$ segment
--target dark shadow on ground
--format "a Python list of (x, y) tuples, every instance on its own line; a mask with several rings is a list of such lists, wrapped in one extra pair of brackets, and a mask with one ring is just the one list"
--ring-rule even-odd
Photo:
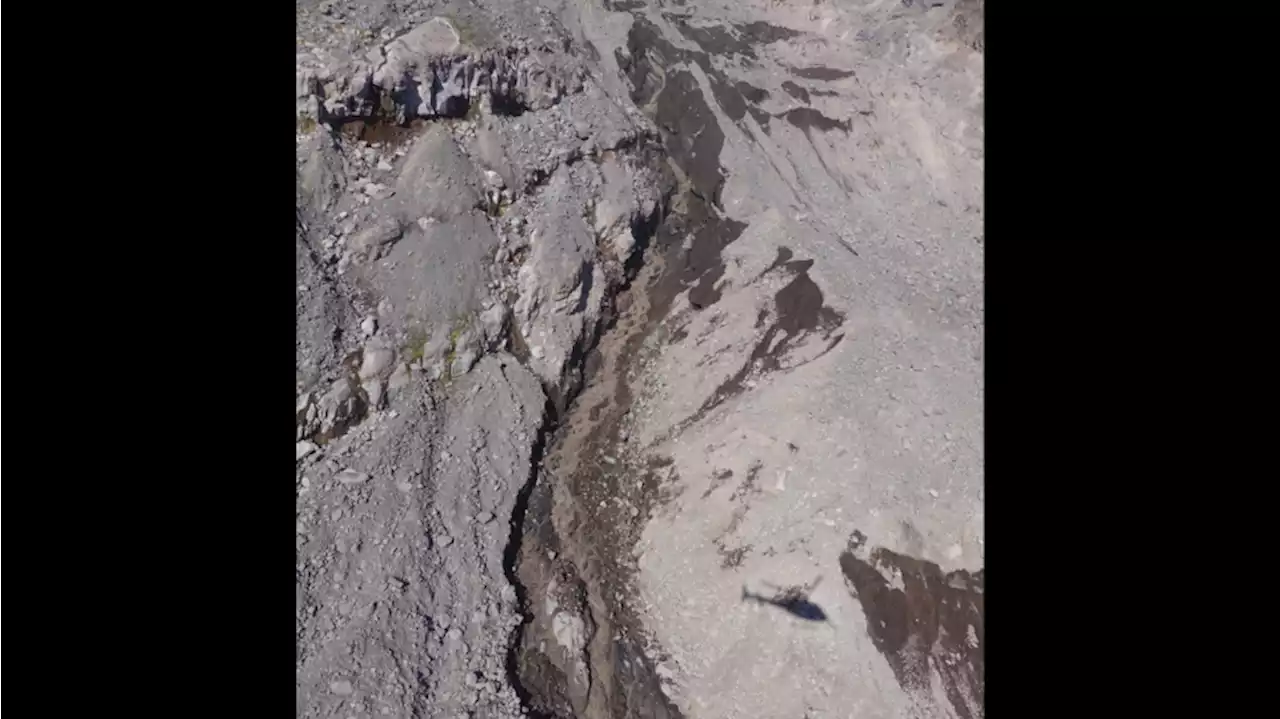
[(820, 577), (812, 583), (808, 585), (780, 588), (771, 596), (765, 596), (751, 592), (744, 586), (742, 592), (742, 601), (753, 601), (757, 603), (775, 606), (801, 619), (814, 622), (825, 622), (828, 618), (824, 610), (817, 604), (809, 600), (808, 596), (822, 579)]
[(855, 531), (839, 560), (848, 590), (861, 603), (871, 641), (887, 660), (901, 686), (908, 691), (931, 695), (936, 676), (958, 719), (982, 719), (984, 712), (983, 618), (984, 570), (943, 572), (937, 564), (880, 547), (868, 548), (866, 535)]

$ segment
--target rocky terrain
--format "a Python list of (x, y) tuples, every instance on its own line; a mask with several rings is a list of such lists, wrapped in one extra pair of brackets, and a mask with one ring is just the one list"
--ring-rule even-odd
[(827, 0), (536, 0), (298, 0), (296, 50), (296, 712), (299, 717), (982, 717), (982, 309), (983, 11), (981, 0), (846, 3)]

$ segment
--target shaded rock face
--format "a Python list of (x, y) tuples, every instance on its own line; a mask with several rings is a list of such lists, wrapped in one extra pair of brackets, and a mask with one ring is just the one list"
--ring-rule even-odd
[(934, 676), (940, 677), (945, 695), (958, 718), (973, 719), (984, 715), (983, 608), (984, 570), (943, 572), (937, 564), (878, 547), (866, 552), (866, 536), (856, 533), (847, 550), (840, 555), (839, 564), (848, 587), (861, 604), (872, 641), (888, 662), (899, 684), (909, 693), (930, 696)]
[(567, 95), (582, 91), (586, 70), (576, 59), (561, 52), (517, 47), (479, 49), (462, 44), (448, 19), (434, 18), (422, 26), (369, 53), (367, 59), (326, 83), (313, 70), (301, 70), (296, 77), (298, 114), (329, 123), (375, 118), (403, 123), (417, 119), (463, 118), (480, 105), (497, 114), (517, 116), (527, 111), (546, 110)]

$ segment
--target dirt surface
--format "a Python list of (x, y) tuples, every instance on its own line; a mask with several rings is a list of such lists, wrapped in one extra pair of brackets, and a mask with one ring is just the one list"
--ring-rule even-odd
[(297, 43), (296, 681), (298, 717), (982, 717), (983, 710), (982, 299), (982, 2), (907, 3), (548, 0), (299, 0)]

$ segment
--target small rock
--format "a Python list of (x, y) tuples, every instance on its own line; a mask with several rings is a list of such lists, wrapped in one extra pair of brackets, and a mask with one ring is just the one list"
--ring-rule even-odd
[(486, 524), (492, 520), (495, 516), (490, 512), (486, 511), (482, 511), (477, 515), (476, 520), (482, 524)]
[(503, 303), (496, 303), (480, 314), (480, 318), (484, 336), (489, 346), (496, 348), (505, 338), (505, 331), (508, 318), (508, 309)]
[(362, 386), (368, 399), (369, 406), (375, 410), (382, 409), (384, 405), (385, 394), (383, 384), (381, 380), (375, 378), (365, 382)]
[(450, 546), (454, 541), (452, 537), (448, 535), (443, 535), (437, 539), (437, 545), (443, 548)]
[(429, 379), (434, 380), (432, 381), (439, 380), (444, 375), (445, 365), (443, 359), (428, 366), (425, 371)]
[(934, 498), (938, 498), (940, 496), (938, 491), (936, 490), (930, 489), (929, 492), (930, 496)]
[(360, 484), (366, 482), (369, 478), (368, 474), (349, 469), (344, 469), (336, 475), (336, 478), (341, 484), (348, 485)]
[[(389, 378), (388, 383), (388, 389), (392, 391), (398, 390), (408, 385), (411, 380), (409, 369), (405, 364), (401, 363), (396, 365)], [(392, 418), (398, 416), (393, 409)]]
[(394, 167), (384, 159), (378, 162), (377, 168), (381, 171), (387, 172), (391, 171)]
[(377, 329), (377, 322), (376, 318), (372, 316), (367, 316), (362, 322), (360, 327), (362, 332), (367, 336), (373, 335)]
[(350, 696), (353, 692), (353, 687), (350, 681), (344, 680), (330, 683), (330, 688), (333, 693), (344, 696)]
[(382, 376), (391, 366), (396, 354), (390, 349), (372, 345), (365, 348), (361, 366), (358, 373), (361, 380)]
[(295, 455), (295, 461), (299, 461), (316, 450), (318, 446), (308, 441), (296, 442)]
[(455, 377), (459, 377), (468, 373), (475, 365), (479, 359), (479, 353), (473, 348), (468, 348), (458, 352), (450, 369), (451, 376)]
[[(364, 252), (375, 251), (400, 239), (403, 235), (403, 229), (399, 222), (391, 217), (383, 217), (354, 235), (349, 242), (349, 247), (358, 252)], [(386, 314), (382, 309), (380, 302), (379, 313)]]
[(407, 493), (411, 491), (413, 487), (409, 482), (401, 482), (396, 485), (398, 490), (402, 492)]

